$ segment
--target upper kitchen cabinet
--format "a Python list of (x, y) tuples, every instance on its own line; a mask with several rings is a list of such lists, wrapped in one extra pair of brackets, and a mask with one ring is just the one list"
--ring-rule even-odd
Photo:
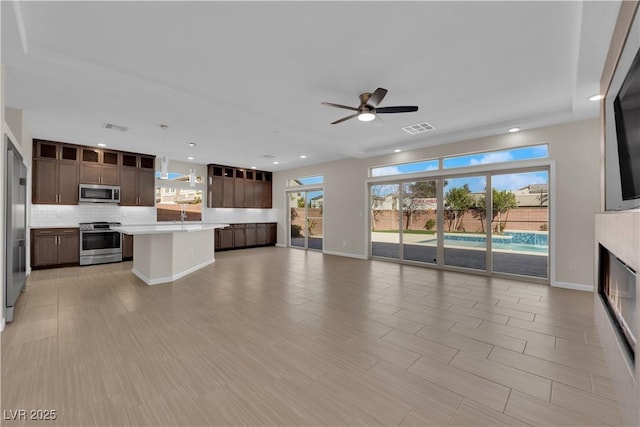
[(207, 207), (212, 208), (231, 208), (235, 207), (236, 169), (228, 166), (212, 165), (208, 165), (208, 174), (207, 189), (208, 193), (207, 202)]
[(272, 172), (265, 172), (257, 171), (255, 181), (256, 179), (255, 190), (255, 207), (262, 208), (272, 208)]
[(33, 159), (39, 159), (68, 161), (77, 163), (79, 158), (79, 147), (75, 145), (52, 141), (33, 139)]
[(121, 186), (121, 205), (136, 206), (155, 206), (155, 156), (132, 153), (125, 153), (118, 151), (45, 140), (33, 140), (33, 179), (32, 200), (34, 204), (55, 204), (78, 205), (79, 184), (96, 184)]
[(80, 157), (80, 184), (93, 184), (112, 185), (116, 186), (120, 184), (120, 175), (121, 155), (118, 151), (105, 150), (89, 147), (82, 147)]
[(34, 140), (34, 150), (32, 192), (32, 203), (37, 204), (55, 204), (78, 205), (79, 169), (78, 163), (79, 157), (79, 147), (69, 144), (40, 140)]
[(207, 207), (212, 208), (272, 208), (271, 195), (272, 195), (271, 172), (265, 172), (219, 165), (208, 165), (208, 188)]
[(121, 206), (149, 206), (153, 207), (155, 204), (155, 157), (130, 153), (122, 153), (122, 166), (120, 169), (120, 188), (121, 186), (120, 203)]

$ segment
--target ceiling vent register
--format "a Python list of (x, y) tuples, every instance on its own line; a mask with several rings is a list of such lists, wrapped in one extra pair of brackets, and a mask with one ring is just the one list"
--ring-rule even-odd
[(426, 122), (425, 122), (405, 127), (402, 128), (402, 130), (410, 134), (416, 134), (425, 132), (433, 130), (434, 128), (433, 126)]
[(108, 129), (115, 130), (122, 132), (125, 132), (129, 130), (129, 128), (124, 126), (117, 125), (109, 123), (105, 123), (107, 124), (104, 124), (104, 128)]

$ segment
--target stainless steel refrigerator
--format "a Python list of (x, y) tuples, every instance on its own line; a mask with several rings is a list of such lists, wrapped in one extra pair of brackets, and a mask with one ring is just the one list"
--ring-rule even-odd
[(6, 143), (5, 147), (6, 153), (5, 206), (6, 220), (5, 225), (6, 239), (5, 256), (4, 299), (5, 303), (4, 312), (4, 317), (7, 322), (13, 321), (15, 304), (21, 292), (25, 288), (26, 280), (26, 198), (27, 170), (20, 154), (7, 136), (5, 136)]

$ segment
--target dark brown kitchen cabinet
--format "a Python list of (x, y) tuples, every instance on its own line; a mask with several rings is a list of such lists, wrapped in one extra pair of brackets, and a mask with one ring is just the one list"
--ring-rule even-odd
[(32, 195), (32, 202), (35, 204), (51, 204), (74, 205), (78, 204), (79, 181), (78, 172), (78, 164), (75, 162), (41, 159), (34, 159), (33, 164)]
[(264, 172), (264, 176), (262, 198), (262, 208), (266, 208), (271, 209), (272, 207), (272, 172)]
[(70, 144), (36, 139), (33, 143), (33, 160), (32, 203), (78, 205), (78, 186), (79, 182), (78, 169), (79, 147)]
[(133, 259), (133, 235), (122, 234), (122, 256), (123, 260), (126, 259), (128, 260)]
[(154, 158), (150, 156), (146, 156), (127, 153), (122, 153), (122, 166), (120, 169), (120, 206), (155, 206), (155, 175)]
[(232, 249), (234, 246), (234, 232), (233, 228), (229, 227), (224, 227), (226, 228), (216, 229), (218, 233), (216, 241), (216, 249)]
[(277, 224), (275, 223), (268, 223), (267, 226), (267, 245), (276, 245), (277, 241)]
[(212, 208), (272, 208), (271, 196), (272, 192), (271, 173), (227, 166), (208, 164), (207, 207)]
[(246, 246), (246, 231), (245, 224), (235, 224), (230, 227), (233, 229), (234, 237), (234, 242), (233, 246), (236, 247), (242, 247)]
[(246, 242), (245, 246), (250, 247), (250, 246), (254, 246), (257, 244), (256, 229), (256, 224), (254, 223), (247, 223), (246, 225), (245, 223), (246, 230), (245, 235), (246, 233), (245, 242)]
[(31, 267), (41, 267), (54, 266), (79, 263), (79, 230), (76, 228), (49, 228), (45, 229), (31, 229)]
[(34, 139), (33, 142), (33, 159), (44, 159), (77, 162), (79, 158), (79, 147), (75, 145), (59, 142)]
[(239, 249), (260, 246), (276, 245), (277, 240), (276, 231), (277, 223), (242, 223), (240, 224), (232, 224), (228, 227), (215, 230), (215, 250)]
[(120, 184), (120, 153), (115, 151), (98, 149), (89, 147), (82, 147), (80, 158), (80, 183), (85, 184), (94, 184), (111, 185), (116, 186)]
[(207, 198), (207, 207), (212, 208), (231, 208), (235, 207), (234, 203), (235, 197), (235, 174), (236, 172), (234, 168), (216, 165), (208, 165)]
[(78, 205), (79, 184), (96, 184), (121, 186), (121, 206), (155, 206), (155, 156), (134, 153), (130, 153), (45, 140), (35, 139), (33, 143), (33, 156), (32, 203), (37, 204), (55, 204)]
[(267, 244), (267, 224), (263, 223), (259, 223), (257, 224), (256, 225), (256, 245), (261, 246)]

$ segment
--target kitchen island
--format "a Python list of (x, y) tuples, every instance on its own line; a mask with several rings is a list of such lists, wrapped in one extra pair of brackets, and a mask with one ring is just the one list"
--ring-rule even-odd
[(149, 285), (153, 285), (175, 281), (214, 262), (214, 229), (227, 227), (229, 224), (164, 224), (120, 226), (111, 229), (134, 237), (134, 248), (132, 273)]

